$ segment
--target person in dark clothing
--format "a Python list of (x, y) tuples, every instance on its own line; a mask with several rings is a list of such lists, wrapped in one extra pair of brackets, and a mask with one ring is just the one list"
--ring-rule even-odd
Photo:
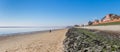
[(52, 31), (53, 30), (48, 31), (51, 33)]

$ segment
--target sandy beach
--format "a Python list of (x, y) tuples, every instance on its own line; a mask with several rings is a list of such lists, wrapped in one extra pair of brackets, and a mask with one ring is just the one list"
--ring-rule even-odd
[(110, 25), (106, 26), (90, 26), (82, 27), (78, 27), (80, 28), (93, 29), (98, 30), (109, 31), (120, 32), (120, 25)]
[(63, 52), (63, 41), (65, 37), (65, 35), (67, 31), (67, 29), (64, 29), (60, 30), (53, 31), (50, 33), (51, 32), (46, 32), (40, 33), (42, 32), (38, 33), (34, 33), (29, 35), (25, 35), (13, 36), (8, 37), (0, 41), (0, 52)]

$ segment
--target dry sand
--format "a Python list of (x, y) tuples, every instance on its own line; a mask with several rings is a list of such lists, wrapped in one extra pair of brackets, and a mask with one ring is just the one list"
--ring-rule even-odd
[(120, 32), (120, 25), (110, 25), (106, 26), (90, 26), (82, 27), (78, 27), (80, 28), (93, 29), (100, 30), (109, 31)]
[(65, 37), (65, 35), (67, 31), (67, 29), (63, 29), (61, 30), (57, 30), (50, 33), (51, 32), (37, 33), (36, 33), (28, 35), (13, 36), (12, 36), (0, 41), (0, 52), (63, 52), (63, 41)]

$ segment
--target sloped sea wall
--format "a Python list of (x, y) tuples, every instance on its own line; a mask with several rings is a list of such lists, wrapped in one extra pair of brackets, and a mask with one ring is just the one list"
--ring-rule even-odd
[(114, 52), (112, 51), (116, 52), (120, 52), (120, 34), (119, 33), (107, 32), (103, 31), (91, 30), (85, 29), (75, 28), (71, 28), (71, 30), (70, 28), (66, 34), (66, 37), (63, 43), (64, 45), (64, 52)]

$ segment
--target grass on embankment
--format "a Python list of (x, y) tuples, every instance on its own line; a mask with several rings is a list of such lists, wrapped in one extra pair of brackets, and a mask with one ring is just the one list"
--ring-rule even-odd
[(98, 26), (109, 25), (120, 25), (120, 22), (109, 22), (111, 23), (106, 23), (94, 25), (92, 26)]
[(63, 44), (64, 44), (65, 52), (87, 52), (85, 51), (92, 52), (112, 52), (112, 51), (116, 52), (120, 52), (120, 43), (119, 34), (120, 36), (119, 32), (118, 34), (114, 32), (101, 31), (93, 30), (84, 29), (78, 28), (71, 28), (71, 30), (70, 28), (66, 34), (66, 37)]
[(94, 39), (100, 40), (101, 41), (110, 45), (119, 45), (120, 47), (120, 40), (119, 39), (114, 37), (115, 34), (113, 34), (113, 36), (108, 35), (111, 33), (104, 33), (106, 32), (102, 33), (100, 32), (94, 33), (88, 30), (83, 29), (79, 31), (82, 32), (86, 34), (87, 35), (88, 35)]
[[(100, 32), (94, 33), (88, 30), (86, 30), (82, 29), (82, 30), (79, 31), (86, 33), (85, 34), (90, 36), (91, 37), (96, 40), (98, 40), (104, 44), (105, 45), (109, 45), (111, 47), (111, 51), (117, 51), (120, 47), (120, 39), (115, 37), (114, 35), (116, 34), (111, 34), (114, 36), (109, 35), (112, 33)], [(104, 49), (103, 48), (104, 52), (107, 52), (105, 50), (107, 49)], [(89, 38), (89, 40), (90, 40), (90, 39)]]

